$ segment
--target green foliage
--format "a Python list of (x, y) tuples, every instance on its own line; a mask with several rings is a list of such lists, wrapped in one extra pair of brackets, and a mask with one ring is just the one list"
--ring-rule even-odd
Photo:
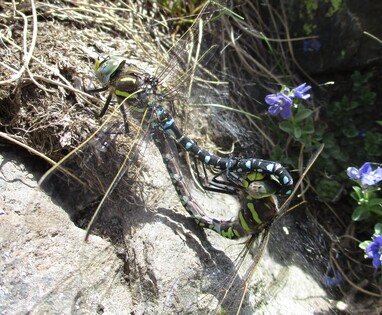
[(337, 181), (333, 179), (325, 178), (325, 177), (321, 179), (320, 179), (317, 185), (316, 184), (316, 189), (319, 193), (321, 200), (329, 202), (333, 201), (337, 195), (337, 193), (339, 190), (341, 186), (341, 184)]
[(313, 20), (317, 12), (318, 8), (318, 2), (314, 0), (304, 0), (305, 9), (304, 13), (299, 15), (302, 17), (304, 16), (304, 20), (306, 21), (303, 26), (304, 33), (307, 35), (311, 35), (313, 32), (317, 27), (317, 25), (313, 23)]
[[(365, 161), (376, 160), (381, 160), (382, 156), (382, 133), (379, 124), (375, 121), (375, 117), (379, 114), (375, 104), (376, 94), (370, 90), (369, 81), (373, 73), (362, 74), (356, 70), (351, 77), (352, 81), (352, 89), (339, 100), (333, 102), (323, 109), (323, 119), (325, 122), (325, 130), (323, 136), (323, 141), (325, 144), (325, 151), (321, 158), (326, 160), (325, 172), (334, 180), (339, 182), (343, 182), (345, 169), (349, 166), (356, 165), (362, 165)], [(328, 194), (328, 188), (323, 189), (320, 185), (318, 192), (322, 199), (327, 200), (328, 195), (336, 195), (337, 192), (333, 191)]]
[(302, 143), (307, 146), (311, 146), (311, 136), (315, 131), (312, 117), (313, 111), (304, 107), (303, 105), (298, 105), (297, 110), (291, 118), (283, 121), (279, 123), (279, 128), (293, 136), (296, 140)]
[(175, 24), (180, 26), (189, 27), (194, 21), (197, 17), (197, 15), (203, 7), (203, 5), (209, 0), (191, 0), (187, 1), (173, 0), (159, 0), (155, 2), (166, 12), (166, 14), (179, 19)]
[(305, 7), (306, 11), (306, 13), (310, 19), (312, 19), (316, 13), (318, 8), (318, 2), (315, 0), (304, 0)]
[(377, 196), (374, 189), (364, 189), (358, 186), (353, 186), (353, 191), (350, 196), (355, 200), (356, 200), (358, 205), (353, 212), (352, 216), (352, 220), (357, 221), (371, 219), (374, 221), (382, 220), (382, 198), (377, 198)]
[[(376, 94), (370, 90), (368, 82), (372, 74), (370, 73), (363, 75), (357, 71), (351, 76), (353, 83), (352, 89), (339, 100), (335, 101), (324, 109), (323, 116), (328, 128), (324, 136), (325, 141), (332, 150), (329, 157), (337, 162), (347, 162), (347, 164), (362, 164), (368, 160), (380, 159), (382, 156), (380, 146), (382, 143), (382, 136), (381, 129), (375, 121), (375, 117), (378, 113), (375, 106)], [(345, 163), (342, 168), (347, 168)], [(338, 168), (338, 173), (342, 170)]]
[(375, 233), (374, 234), (378, 235), (382, 235), (382, 223), (378, 223), (375, 225), (375, 229), (374, 227), (375, 231), (374, 231)]
[(330, 0), (330, 5), (331, 5), (328, 11), (327, 11), (325, 15), (326, 17), (330, 17), (337, 13), (342, 7), (343, 3), (343, 1), (342, 0)]
[[(303, 30), (306, 35), (311, 35), (317, 27), (317, 24), (313, 22), (315, 18), (318, 13), (318, 0), (304, 0), (304, 6), (305, 12), (300, 12), (300, 16), (304, 19), (305, 23), (303, 25)], [(329, 6), (325, 14), (325, 17), (331, 17), (339, 11), (343, 6), (343, 0), (326, 0)]]
[[(304, 152), (313, 152), (317, 144), (324, 142), (325, 148), (309, 175), (313, 180), (319, 196), (323, 201), (330, 201), (334, 199), (343, 185), (349, 182), (345, 173), (348, 166), (362, 165), (366, 161), (382, 161), (382, 133), (381, 122), (374, 120), (380, 114), (375, 105), (376, 93), (372, 92), (369, 83), (372, 77), (372, 73), (362, 74), (356, 70), (351, 77), (352, 83), (347, 92), (340, 98), (320, 108), (321, 120), (314, 120), (313, 110), (307, 108), (300, 103), (294, 103), (293, 115), (290, 119), (282, 121), (277, 125), (272, 126), (274, 132), (280, 140), (280, 144), (285, 142), (285, 132), (296, 142), (304, 145)], [(281, 159), (284, 153), (280, 146), (275, 146), (272, 153), (271, 157), (277, 160), (283, 160), (284, 165), (289, 163), (292, 167), (296, 166), (301, 151), (294, 152), (288, 149), (288, 159)], [(357, 219), (365, 216), (365, 204), (358, 211)], [(374, 212), (374, 208), (368, 208), (368, 212)], [(346, 188), (351, 189), (349, 184)]]

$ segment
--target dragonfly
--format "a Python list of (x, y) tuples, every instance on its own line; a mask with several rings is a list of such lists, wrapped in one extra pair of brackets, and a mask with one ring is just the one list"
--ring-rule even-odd
[[(97, 58), (95, 64), (95, 73), (97, 78), (104, 86), (100, 88), (89, 90), (86, 92), (93, 93), (111, 90), (99, 115), (101, 118), (106, 112), (114, 94), (119, 102), (117, 109), (121, 111), (124, 123), (125, 133), (129, 133), (129, 126), (127, 120), (127, 115), (124, 106), (127, 100), (134, 101), (134, 104), (129, 104), (129, 112), (141, 118), (142, 124), (145, 117), (149, 116), (159, 122), (160, 129), (171, 137), (187, 151), (189, 151), (196, 158), (205, 164), (219, 169), (237, 173), (245, 173), (254, 172), (275, 178), (279, 188), (273, 192), (274, 194), (287, 195), (291, 194), (293, 183), (293, 179), (287, 171), (280, 163), (254, 158), (246, 159), (232, 158), (223, 158), (210, 153), (199, 146), (191, 139), (184, 134), (177, 126), (174, 119), (167, 109), (162, 106), (162, 100), (166, 97), (159, 84), (159, 79), (155, 76), (148, 73), (131, 64), (127, 64), (126, 58), (119, 56), (108, 56), (104, 58)], [(114, 189), (123, 175), (126, 169), (126, 164), (130, 158), (130, 154), (128, 154), (120, 169), (107, 190), (92, 220), (89, 225), (88, 231), (90, 231), (106, 198)], [(67, 155), (59, 165), (69, 157)], [(249, 185), (248, 190), (253, 186)], [(231, 231), (231, 237), (234, 237)], [(100, 132), (99, 128), (96, 133)], [(120, 133), (120, 131), (114, 133)]]
[[(95, 191), (100, 191), (103, 196), (88, 227), (87, 238), (101, 210), (110, 199), (111, 194), (116, 191), (123, 181), (130, 188), (136, 183), (126, 178), (125, 173), (131, 178), (133, 164), (137, 162), (140, 149), (145, 145), (141, 138), (152, 134), (154, 139), (162, 139), (158, 147), (174, 141), (191, 153), (204, 164), (210, 165), (237, 176), (239, 184), (244, 194), (253, 198), (248, 204), (248, 208), (254, 204), (267, 204), (271, 207), (275, 208), (271, 201), (273, 194), (292, 195), (293, 180), (287, 171), (279, 163), (254, 158), (248, 159), (243, 159), (235, 157), (223, 158), (202, 149), (179, 129), (169, 111), (164, 108), (167, 99), (176, 92), (179, 86), (176, 82), (181, 82), (196, 69), (192, 66), (170, 84), (165, 80), (168, 70), (174, 66), (174, 62), (164, 63), (163, 72), (158, 70), (155, 76), (128, 63), (126, 58), (119, 56), (112, 56), (97, 59), (95, 65), (95, 73), (103, 87), (89, 91), (92, 92), (111, 91), (99, 116), (105, 115), (114, 95), (118, 100), (118, 105), (98, 129), (82, 144), (76, 149), (65, 157), (41, 179), (42, 183), (59, 170), (68, 178)], [(198, 206), (193, 207), (188, 204), (185, 209), (194, 217), (199, 211), (198, 225), (208, 225), (212, 222), (213, 229), (222, 231), (231, 238), (247, 235), (245, 228), (240, 230), (238, 225), (235, 232), (230, 226), (232, 232), (228, 232), (218, 224), (203, 213)], [(221, 13), (222, 9), (215, 11), (207, 4), (196, 21), (200, 21), (204, 14), (208, 16), (207, 20)], [(130, 134), (134, 134), (122, 157), (111, 154), (118, 151)], [(98, 174), (92, 178), (84, 181), (82, 174), (87, 172)], [(76, 165), (75, 160), (80, 160), (83, 167), (80, 171), (70, 164)], [(191, 199), (191, 195), (185, 185), (182, 198), (187, 195)], [(201, 57), (196, 59), (196, 64), (203, 58), (208, 58), (209, 54), (205, 54)], [(106, 154), (110, 163), (103, 163), (105, 157), (100, 158)], [(256, 199), (248, 193), (252, 189)], [(167, 148), (163, 146), (161, 153), (166, 152)], [(177, 171), (171, 170), (170, 175), (174, 175)], [(135, 123), (130, 117), (135, 118), (139, 123)], [(220, 222), (225, 225), (226, 220)], [(122, 119), (117, 115), (121, 113)], [(195, 30), (195, 25), (190, 28)], [(228, 181), (232, 182), (231, 176)], [(182, 186), (178, 184), (176, 188)]]
[[(286, 213), (287, 207), (297, 188), (292, 192), (293, 180), (285, 168), (278, 163), (254, 158), (244, 159), (235, 157), (225, 158), (212, 154), (201, 148), (178, 128), (173, 117), (166, 109), (161, 106), (158, 96), (151, 98), (156, 88), (158, 80), (150, 74), (133, 71), (128, 67), (129, 72), (116, 79), (118, 83), (110, 94), (102, 111), (103, 115), (111, 98), (111, 93), (125, 97), (143, 90), (145, 98), (149, 94), (149, 100), (138, 99), (143, 105), (150, 104), (145, 108), (154, 113), (155, 118), (150, 122), (154, 141), (162, 156), (182, 205), (195, 220), (198, 225), (215, 231), (224, 237), (232, 239), (240, 238), (251, 235), (246, 247), (248, 251), (257, 238), (261, 235), (260, 250), (261, 254), (268, 240), (269, 230), (274, 221)], [(237, 217), (229, 219), (220, 219), (209, 217), (198, 203), (192, 196), (181, 172), (172, 140), (179, 144), (184, 149), (192, 153), (194, 157), (206, 165), (213, 166), (218, 169), (226, 171), (226, 182), (240, 192), (240, 197), (242, 205)], [(106, 59), (96, 62), (96, 70), (106, 74), (110, 77), (108, 70), (119, 71), (120, 64), (124, 65), (124, 60), (119, 57), (107, 57)], [(283, 206), (279, 209), (277, 201), (276, 194), (289, 197)], [(322, 149), (322, 147), (309, 164), (297, 185), (298, 186), (305, 175)], [(248, 279), (258, 261), (256, 258), (253, 265), (245, 278)], [(129, 130), (125, 122), (125, 131)], [(104, 87), (95, 91), (105, 90)], [(107, 65), (110, 60), (112, 66)], [(127, 81), (130, 86), (125, 86)], [(236, 184), (239, 180), (241, 185)]]
[[(200, 227), (212, 230), (224, 237), (231, 239), (241, 238), (250, 235), (246, 242), (244, 249), (238, 258), (236, 269), (230, 278), (226, 279), (224, 288), (219, 295), (219, 305), (213, 313), (233, 313), (232, 309), (236, 309), (235, 313), (239, 314), (249, 282), (262, 256), (268, 242), (271, 226), (289, 211), (296, 207), (289, 207), (303, 180), (324, 148), (324, 144), (320, 146), (312, 156), (296, 185), (293, 191), (281, 207), (275, 194), (276, 190), (274, 182), (261, 171), (251, 171), (246, 173), (231, 171), (218, 174), (226, 177), (225, 185), (231, 185), (237, 190), (238, 186), (236, 182), (240, 177), (241, 183), (239, 196), (241, 203), (237, 216), (228, 219), (216, 218), (208, 215), (192, 196), (182, 173), (177, 156), (177, 151), (160, 131), (160, 127), (156, 127), (155, 142), (161, 154), (176, 191), (184, 207)], [(237, 281), (239, 277), (239, 270), (245, 258), (253, 248), (257, 244), (256, 254), (253, 261), (244, 273), (241, 280)], [(234, 172), (233, 180), (230, 172)]]
[[(108, 56), (108, 57), (96, 60), (95, 67), (96, 77), (106, 86), (99, 88), (87, 91), (92, 93), (103, 91), (109, 89), (111, 90), (102, 110), (99, 116), (103, 116), (107, 110), (112, 96), (116, 95), (119, 100), (119, 106), (117, 107), (121, 112), (125, 122), (125, 132), (128, 133), (129, 129), (126, 113), (123, 105), (127, 99), (135, 98), (137, 99), (134, 105), (128, 106), (131, 111), (152, 117), (151, 121), (158, 123), (158, 128), (169, 136), (182, 146), (185, 150), (191, 152), (195, 158), (206, 164), (222, 170), (227, 170), (228, 172), (261, 174), (265, 177), (273, 177), (280, 188), (271, 192), (274, 194), (287, 195), (291, 194), (293, 185), (293, 179), (287, 171), (280, 163), (254, 158), (246, 159), (232, 158), (223, 158), (204, 150), (182, 132), (177, 126), (174, 119), (168, 110), (161, 106), (161, 101), (163, 97), (158, 86), (159, 80), (154, 76), (139, 70), (139, 69), (130, 65), (126, 65), (126, 59), (119, 56)], [(246, 232), (242, 229), (238, 230), (239, 224), (235, 228), (231, 227), (229, 232), (230, 238), (235, 238)], [(113, 190), (123, 173), (122, 171), (113, 181), (108, 190), (106, 196)], [(251, 181), (245, 189), (250, 190), (254, 186)], [(99, 207), (90, 225), (90, 230), (96, 218)], [(251, 176), (247, 176), (245, 180), (249, 180)], [(123, 168), (127, 161), (127, 160), (123, 164)], [(264, 194), (269, 194), (267, 190)], [(253, 190), (257, 190), (256, 186)]]

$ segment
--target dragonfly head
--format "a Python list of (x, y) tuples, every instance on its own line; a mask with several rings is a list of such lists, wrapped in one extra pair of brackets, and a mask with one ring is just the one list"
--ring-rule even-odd
[(274, 180), (267, 178), (265, 174), (257, 172), (248, 173), (243, 179), (242, 183), (245, 190), (249, 195), (256, 199), (260, 199), (274, 195), (278, 191), (279, 185)]
[(263, 181), (256, 181), (251, 183), (247, 188), (247, 192), (254, 198), (259, 199), (263, 198), (268, 197), (275, 194), (277, 191), (277, 185), (274, 181), (270, 180), (267, 180)]
[(94, 66), (94, 71), (97, 78), (102, 84), (102, 85), (106, 85), (110, 83), (110, 81), (115, 73), (119, 69), (125, 64), (126, 60), (127, 59), (121, 56), (109, 56), (105, 57), (99, 56), (96, 60)]

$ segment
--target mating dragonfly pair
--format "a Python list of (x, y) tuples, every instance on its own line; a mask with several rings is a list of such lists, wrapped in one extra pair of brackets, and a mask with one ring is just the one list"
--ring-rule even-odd
[[(119, 171), (108, 172), (109, 165), (98, 159), (102, 154), (97, 153), (107, 151), (109, 146), (114, 146), (114, 138), (119, 139), (118, 133), (127, 134), (135, 139), (131, 148), (141, 145), (142, 126), (146, 124), (147, 135), (151, 134), (159, 150), (180, 200), (186, 210), (199, 226), (213, 230), (227, 238), (233, 239), (250, 235), (247, 248), (253, 245), (253, 240), (259, 239), (262, 245), (266, 244), (269, 228), (276, 219), (286, 212), (288, 201), (279, 209), (276, 196), (292, 197), (295, 191), (292, 178), (282, 165), (276, 162), (252, 158), (230, 157), (226, 158), (215, 155), (201, 148), (180, 130), (170, 112), (165, 105), (170, 93), (178, 88), (174, 85), (167, 87), (160, 73), (152, 75), (128, 63), (126, 58), (118, 56), (97, 59), (95, 65), (95, 74), (103, 87), (87, 91), (90, 92), (99, 92), (111, 90), (99, 115), (104, 116), (112, 99), (115, 95), (119, 103), (111, 114), (92, 136), (65, 158), (42, 179), (43, 182), (54, 170), (65, 169), (72, 157), (79, 153), (85, 156), (82, 163), (85, 167), (85, 172), (90, 170), (105, 173), (108, 177), (103, 182), (97, 181), (96, 185), (103, 185), (108, 181), (107, 186), (100, 189), (104, 195), (88, 227), (87, 238), (101, 209), (105, 208), (103, 204), (124, 177), (126, 171), (134, 161), (136, 156), (129, 151), (119, 165)], [(218, 219), (207, 214), (191, 193), (180, 166), (176, 143), (204, 165), (220, 170), (220, 176), (206, 182), (210, 190), (237, 195), (241, 202), (240, 210), (233, 219)], [(232, 284), (237, 274), (236, 269), (231, 284), (225, 286), (227, 293), (230, 289), (240, 295), (245, 289), (244, 282), (250, 278), (262, 253), (264, 247), (256, 252), (256, 256), (236, 288)], [(110, 123), (115, 117), (117, 111), (121, 111), (123, 120), (118, 120), (116, 131), (112, 128)], [(141, 125), (136, 130), (128, 114), (140, 121)], [(163, 76), (168, 76), (174, 64), (168, 63)], [(77, 176), (75, 168), (73, 174), (64, 174), (76, 179), (81, 179), (81, 173)], [(89, 151), (94, 155), (89, 155), (87, 149), (93, 145), (95, 149)], [(174, 79), (181, 81), (185, 76), (179, 76)], [(88, 163), (94, 157), (97, 164)], [(203, 58), (195, 57), (195, 63)], [(310, 169), (307, 167), (301, 178)], [(223, 303), (223, 297), (218, 301)], [(188, 74), (188, 67), (184, 73)]]
[[(154, 141), (160, 152), (181, 202), (186, 210), (195, 220), (199, 226), (213, 230), (225, 237), (232, 239), (243, 237), (249, 235), (257, 235), (267, 226), (271, 224), (277, 213), (277, 205), (274, 195), (288, 196), (292, 194), (293, 184), (292, 177), (280, 163), (254, 158), (221, 157), (204, 150), (180, 130), (170, 112), (161, 105), (163, 97), (157, 78), (127, 63), (125, 58), (117, 56), (96, 59), (95, 72), (97, 78), (104, 86), (100, 88), (86, 91), (91, 93), (104, 91), (110, 89), (110, 93), (99, 116), (105, 115), (113, 95), (117, 96), (119, 103), (119, 108), (125, 121), (125, 132), (129, 132), (129, 128), (124, 105), (131, 98), (135, 99), (134, 112), (141, 113), (142, 117), (148, 115), (150, 128), (153, 135)], [(241, 209), (236, 217), (229, 219), (219, 219), (208, 216), (194, 199), (182, 174), (173, 141), (177, 143), (194, 157), (205, 165), (218, 169), (224, 177), (224, 188), (211, 190), (239, 194), (242, 202)], [(212, 180), (211, 185), (215, 185)]]
[[(288, 172), (280, 163), (256, 158), (222, 157), (213, 154), (203, 149), (180, 130), (170, 112), (162, 106), (162, 102), (165, 98), (165, 93), (160, 86), (160, 81), (156, 77), (129, 64), (125, 58), (117, 56), (96, 59), (95, 74), (99, 81), (103, 84), (102, 88), (86, 91), (90, 92), (110, 91), (100, 116), (105, 114), (114, 94), (117, 98), (119, 104), (115, 110), (120, 110), (124, 119), (124, 133), (129, 132), (130, 128), (127, 118), (125, 104), (129, 110), (139, 116), (142, 123), (146, 120), (149, 130), (157, 147), (160, 152), (177, 194), (184, 208), (200, 227), (212, 230), (229, 239), (236, 239), (247, 236), (252, 236), (247, 240), (246, 251), (250, 249), (259, 237), (260, 246), (255, 258), (243, 277), (244, 281), (250, 279), (267, 243), (269, 236), (268, 230), (276, 219), (288, 212), (288, 205), (296, 190), (292, 178)], [(240, 209), (235, 217), (228, 219), (215, 218), (207, 214), (192, 195), (182, 172), (176, 143), (204, 166), (210, 166), (220, 171), (209, 183), (208, 189), (217, 192), (235, 194), (239, 197), (241, 204)], [(244, 294), (242, 281), (233, 289), (233, 284), (237, 275), (234, 275), (226, 289), (230, 288), (237, 294)], [(321, 147), (308, 164), (296, 185), (298, 187), (304, 177), (322, 149)], [(277, 196), (288, 197), (282, 207), (278, 206)], [(99, 210), (97, 210), (88, 228), (89, 233)], [(107, 192), (112, 191), (117, 181), (113, 181)], [(225, 297), (221, 297), (220, 302), (222, 306)]]

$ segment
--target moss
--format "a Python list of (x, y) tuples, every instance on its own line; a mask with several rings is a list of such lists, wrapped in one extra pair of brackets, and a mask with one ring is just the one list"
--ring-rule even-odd
[(316, 15), (318, 8), (318, 2), (315, 0), (304, 0), (305, 9), (305, 13), (302, 15), (304, 16), (306, 21), (303, 26), (304, 33), (307, 35), (311, 35), (316, 28), (317, 28), (317, 24), (312, 23), (313, 20)]
[[(315, 17), (317, 16), (318, 8), (319, 1), (315, 0), (304, 0), (304, 10), (305, 12), (299, 15), (306, 21), (303, 26), (304, 32), (307, 35), (311, 35), (317, 27), (317, 25), (313, 22)], [(325, 0), (325, 2), (329, 5), (328, 9), (325, 14), (325, 17), (331, 17), (339, 11), (343, 6), (343, 0)]]
[(341, 0), (329, 0), (330, 2), (330, 7), (326, 14), (324, 15), (327, 17), (331, 17), (335, 14), (341, 9), (343, 5), (343, 1)]

